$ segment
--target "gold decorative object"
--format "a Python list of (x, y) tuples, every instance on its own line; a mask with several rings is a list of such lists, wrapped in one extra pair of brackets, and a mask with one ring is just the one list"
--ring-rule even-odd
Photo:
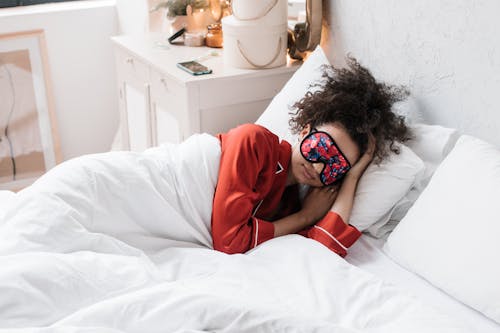
[(223, 17), (230, 15), (231, 15), (232, 11), (231, 10), (231, 0), (211, 0), (209, 1), (210, 5), (210, 10), (215, 21), (215, 22), (219, 23)]
[(222, 27), (221, 23), (215, 23), (207, 26), (208, 31), (207, 33), (205, 42), (208, 47), (219, 48), (223, 47), (223, 40)]

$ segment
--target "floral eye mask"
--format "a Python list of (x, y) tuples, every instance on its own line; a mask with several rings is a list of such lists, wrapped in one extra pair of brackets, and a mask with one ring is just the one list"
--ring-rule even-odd
[(314, 130), (306, 136), (305, 136), (300, 145), (300, 150), (303, 157), (308, 161), (312, 163), (323, 163), (324, 166), (320, 174), (320, 180), (325, 185), (332, 185), (341, 179), (348, 171), (351, 167), (350, 163), (332, 138), (328, 133), (321, 131)]

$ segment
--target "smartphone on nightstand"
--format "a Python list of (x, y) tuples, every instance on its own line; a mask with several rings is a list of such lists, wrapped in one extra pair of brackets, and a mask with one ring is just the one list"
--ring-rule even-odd
[(196, 61), (185, 61), (187, 62), (183, 62), (177, 63), (177, 67), (178, 67), (193, 75), (199, 75), (208, 74), (212, 73), (212, 70)]

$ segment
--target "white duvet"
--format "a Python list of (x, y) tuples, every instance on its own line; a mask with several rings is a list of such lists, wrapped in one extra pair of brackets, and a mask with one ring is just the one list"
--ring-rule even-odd
[(195, 135), (180, 145), (164, 145), (142, 153), (118, 152), (87, 156), (66, 162), (53, 169), (33, 185), (10, 199), (0, 223), (0, 331), (11, 332), (339, 332), (437, 332), (473, 332), (470, 328), (456, 327), (453, 321), (406, 294), (348, 263), (315, 241), (294, 235), (274, 239), (243, 255), (227, 255), (211, 249), (210, 224), (211, 207), (217, 176), (220, 151), (217, 139), (208, 135)]

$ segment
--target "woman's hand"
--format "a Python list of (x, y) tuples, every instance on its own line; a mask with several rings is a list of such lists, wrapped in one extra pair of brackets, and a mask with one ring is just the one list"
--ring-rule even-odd
[(329, 210), (336, 198), (338, 194), (338, 187), (334, 186), (326, 186), (322, 187), (315, 187), (311, 188), (309, 192), (305, 198), (302, 207), (301, 214), (306, 217), (310, 224), (312, 224), (324, 217)]
[(345, 176), (359, 180), (363, 174), (366, 169), (373, 159), (375, 151), (376, 145), (376, 141), (374, 136), (370, 132), (368, 139), (368, 143), (366, 151), (348, 172)]
[(338, 187), (334, 186), (329, 187), (312, 187), (304, 200), (301, 211), (287, 216), (274, 222), (274, 235), (275, 237), (298, 232), (312, 225), (325, 216), (338, 194)]
[(348, 224), (352, 210), (356, 189), (359, 180), (372, 160), (375, 152), (376, 142), (374, 136), (370, 133), (368, 141), (368, 146), (365, 152), (361, 157), (348, 172), (344, 178), (337, 197), (330, 210), (338, 214), (342, 218), (344, 222)]

